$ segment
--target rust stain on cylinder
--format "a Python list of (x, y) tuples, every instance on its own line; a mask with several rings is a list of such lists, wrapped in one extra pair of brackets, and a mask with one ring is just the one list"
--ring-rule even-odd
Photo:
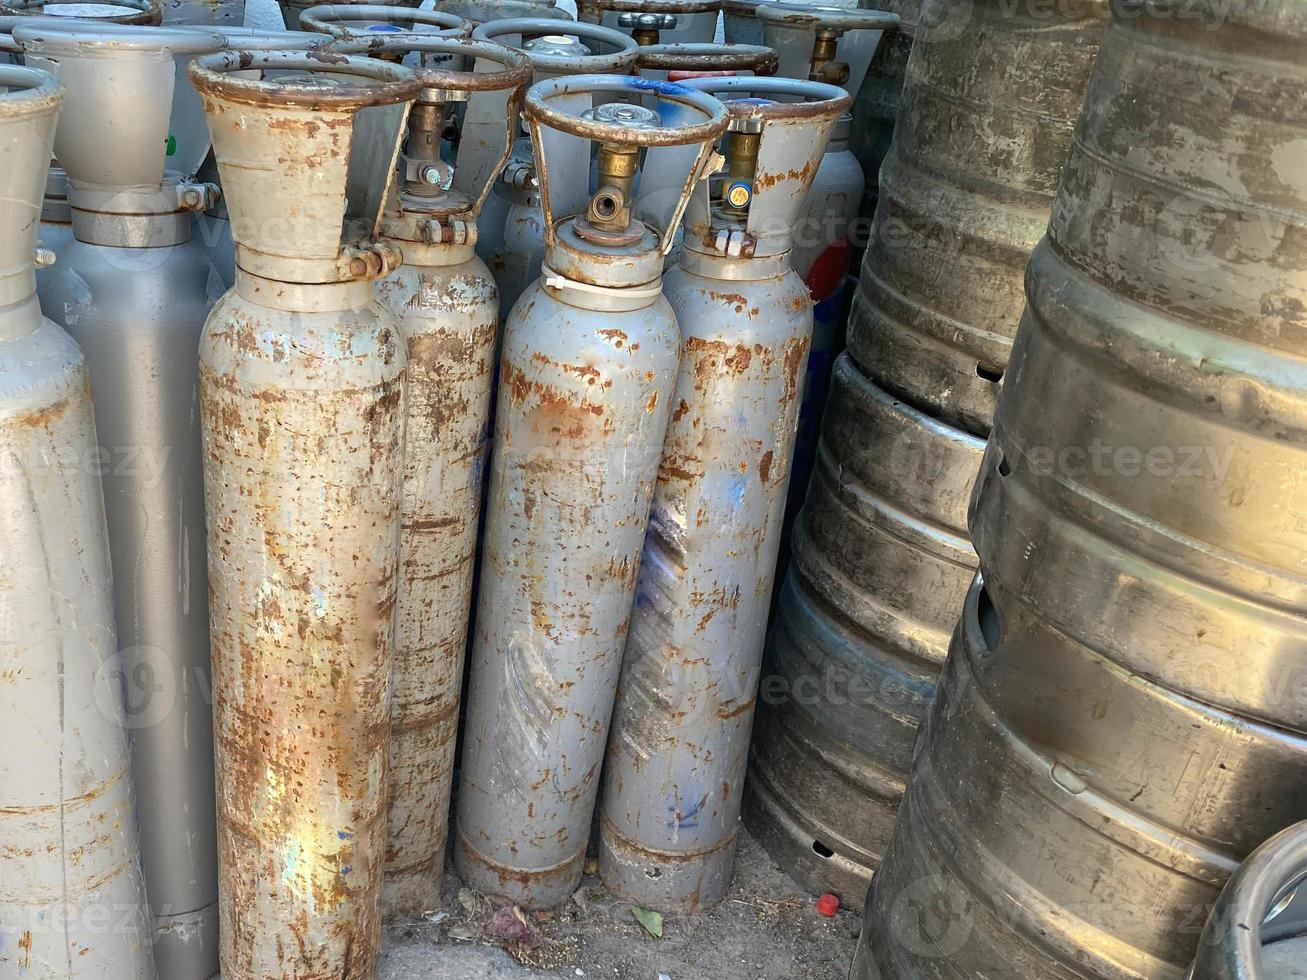
[(404, 355), (393, 329), (364, 312), (290, 315), (246, 302), (233, 291), (214, 310), (202, 345), (201, 396), (206, 454), (224, 977), (361, 978), (374, 976), (380, 941), (379, 901), (384, 845), (391, 658), (398, 547)]
[(410, 247), (405, 258), (413, 260), (378, 285), (378, 296), (398, 315), (408, 354), (401, 548), (393, 677), (387, 843), (383, 917), (415, 916), (439, 901), (448, 829), (448, 816), (484, 466), (498, 316), (498, 291), (479, 258), (448, 265), (428, 265), (421, 247)]

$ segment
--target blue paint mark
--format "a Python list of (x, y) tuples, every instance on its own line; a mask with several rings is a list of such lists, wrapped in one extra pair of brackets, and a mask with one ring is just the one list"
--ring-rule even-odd
[(347, 831), (338, 831), (337, 833), (338, 839), (345, 840), (352, 840), (354, 837), (354, 833)]
[(732, 509), (739, 511), (745, 506), (745, 502), (748, 491), (749, 480), (746, 476), (742, 475), (734, 480), (730, 489), (731, 503)]
[(635, 89), (666, 95), (684, 96), (694, 94), (694, 90), (679, 84), (656, 79), (644, 78), (630, 75), (622, 80)]
[(673, 829), (679, 828), (692, 829), (697, 827), (697, 815), (701, 809), (701, 804), (696, 804), (692, 809), (678, 817), (677, 812), (678, 807), (676, 801), (669, 801), (668, 808), (670, 816), (666, 826)]
[(342, 876), (347, 876), (352, 870), (351, 866), (345, 865), (341, 867), (341, 872), (340, 872)]

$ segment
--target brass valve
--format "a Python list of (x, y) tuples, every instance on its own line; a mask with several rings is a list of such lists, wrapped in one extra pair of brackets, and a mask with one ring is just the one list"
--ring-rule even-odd
[(840, 32), (828, 30), (818, 30), (815, 36), (811, 57), (809, 80), (841, 85), (847, 82), (850, 76), (850, 69), (847, 63), (836, 60), (838, 43)]
[(607, 231), (624, 231), (630, 223), (630, 212), (629, 203), (639, 162), (639, 147), (627, 144), (605, 143), (600, 145), (597, 164), (598, 178), (598, 189), (592, 197), (586, 218), (594, 227)]
[(444, 134), (449, 108), (448, 104), (417, 101), (410, 112), (408, 131), (404, 147), (404, 163), (405, 191), (417, 195), (435, 195), (442, 191), (449, 167), (441, 158), (441, 142)]
[(732, 130), (729, 135), (728, 159), (729, 163), (727, 185), (723, 194), (724, 209), (732, 215), (742, 216), (747, 210), (752, 198), (761, 135), (759, 131), (746, 131)]
[(631, 30), (631, 36), (639, 46), (651, 46), (659, 43), (661, 31), (674, 29), (677, 24), (677, 16), (670, 14), (640, 13), (628, 13), (619, 15), (619, 26)]

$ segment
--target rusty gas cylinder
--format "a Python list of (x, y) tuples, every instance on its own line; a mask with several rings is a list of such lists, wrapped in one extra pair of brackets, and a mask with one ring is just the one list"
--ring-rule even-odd
[(708, 78), (686, 83), (724, 100), (732, 116), (724, 147), (728, 169), (697, 189), (687, 210), (680, 262), (667, 276), (666, 291), (681, 328), (682, 356), (645, 543), (608, 752), (601, 825), (600, 868), (609, 890), (635, 903), (666, 912), (703, 911), (720, 901), (732, 878), (746, 762), (807, 354), (812, 334), (812, 306), (802, 279), (791, 266), (792, 230), (832, 128), (852, 99), (836, 86), (790, 79)]
[(402, 490), (405, 345), (396, 319), (375, 297), (373, 283), (397, 265), (395, 246), (378, 239), (378, 222), (407, 108), (422, 84), (407, 68), (375, 60), (316, 52), (233, 52), (197, 61), (190, 72), (203, 97), (236, 242), (236, 284), (213, 309), (201, 342), (201, 389), (213, 644), (222, 974), (228, 980), (274, 977), (372, 977), (379, 952), (392, 658)]
[[(416, 915), (438, 904), (443, 874), (458, 717), (484, 471), (489, 442), (491, 395), (498, 330), (499, 296), (488, 267), (474, 254), (478, 211), (511, 148), (521, 100), (530, 77), (530, 63), (522, 52), (486, 42), (385, 33), (335, 42), (333, 52), (418, 57), (423, 90), (410, 114), (395, 183), (382, 219), (382, 236), (403, 250), (405, 264), (377, 283), (377, 294), (398, 319), (408, 350), (403, 519), (391, 719), (389, 822), (383, 913), (386, 918)], [(421, 66), (431, 56), (441, 59), (439, 69)], [(452, 125), (458, 139), (445, 139)]]
[[(568, 898), (580, 880), (649, 509), (678, 365), (679, 341), (675, 316), (662, 291), (662, 269), (690, 188), (707, 170), (714, 140), (727, 125), (726, 110), (714, 98), (680, 86), (623, 76), (588, 75), (542, 81), (529, 90), (524, 110), (534, 143), (547, 239), (543, 274), (522, 296), (506, 324), (463, 754), (455, 852), (458, 869), (469, 884), (527, 907), (550, 907)], [(587, 184), (591, 140), (600, 144), (595, 186)]]

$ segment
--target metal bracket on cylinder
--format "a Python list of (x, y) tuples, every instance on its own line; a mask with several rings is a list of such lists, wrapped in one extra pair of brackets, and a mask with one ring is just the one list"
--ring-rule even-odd
[(371, 280), (385, 277), (402, 265), (402, 254), (398, 247), (383, 241), (373, 241), (360, 246), (342, 246), (337, 261), (337, 266), (344, 278), (355, 280)]
[(501, 172), (500, 181), (512, 187), (527, 190), (538, 190), (538, 182), (533, 164), (529, 162), (516, 159), (511, 159)]
[(218, 185), (212, 183), (196, 182), (182, 182), (177, 185), (178, 210), (185, 211), (207, 211), (221, 201), (221, 191)]
[(131, 192), (72, 187), (70, 213), (74, 234), (80, 241), (90, 244), (136, 248), (165, 247), (185, 243), (191, 236), (191, 212), (208, 210), (222, 198), (218, 185), (200, 182), (170, 181), (159, 190), (142, 195)]
[(447, 244), (458, 245), (474, 245), (477, 241), (477, 226), (475, 222), (456, 217), (443, 219), (433, 218), (422, 222), (420, 227), (424, 242), (429, 245)]
[(722, 228), (714, 230), (711, 245), (718, 252), (729, 257), (750, 257), (754, 254), (757, 242), (755, 238), (741, 229), (731, 229)]

